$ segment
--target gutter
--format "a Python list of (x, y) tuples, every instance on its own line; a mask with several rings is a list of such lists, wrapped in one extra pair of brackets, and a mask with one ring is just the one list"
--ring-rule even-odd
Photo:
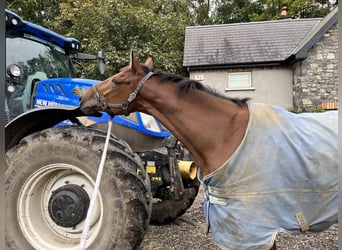
[(214, 70), (221, 69), (231, 69), (240, 68), (259, 67), (266, 67), (283, 66), (288, 64), (286, 61), (282, 60), (280, 61), (275, 61), (255, 62), (250, 62), (231, 64), (213, 64), (203, 65), (189, 66), (183, 65), (183, 68), (188, 72), (190, 72), (190, 70), (205, 70), (216, 69)]

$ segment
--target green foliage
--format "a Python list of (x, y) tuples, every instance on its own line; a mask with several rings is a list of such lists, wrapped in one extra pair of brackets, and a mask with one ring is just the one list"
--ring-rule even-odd
[(324, 17), (333, 7), (335, 4), (328, 0), (284, 0), (261, 0), (257, 1), (249, 0), (217, 0), (215, 4), (217, 6), (214, 16), (213, 14), (214, 23), (229, 23), (246, 22), (255, 21), (276, 20), (279, 16), (282, 7), (286, 6), (289, 9), (289, 18), (301, 18)]
[[(44, 26), (65, 36), (74, 37), (81, 41), (82, 52), (86, 53), (95, 54), (100, 50), (105, 52), (108, 72), (109, 76), (128, 63), (130, 50), (134, 50), (136, 54), (143, 62), (148, 55), (154, 55), (157, 69), (184, 74), (182, 65), (184, 34), (185, 27), (191, 24), (191, 17), (188, 7), (189, 1), (185, 0), (170, 1), (156, 0), (147, 1), (137, 0), (128, 0), (124, 1), (114, 0), (59, 0), (40, 1), (33, 0), (8, 1), (8, 8), (16, 12), (25, 19)], [(83, 73), (87, 71), (86, 78), (100, 78), (96, 63), (84, 65)]]
[(261, 5), (260, 1), (256, 1), (242, 0), (238, 1), (226, 0), (217, 1), (217, 6), (215, 14), (213, 17), (215, 19), (215, 23), (230, 23), (245, 22), (249, 22), (258, 19), (257, 17), (263, 13), (263, 9)]
[(318, 105), (320, 106), (316, 106), (309, 109), (311, 110), (307, 110), (307, 108), (302, 106), (295, 109), (293, 108), (288, 109), (289, 112), (296, 113), (296, 114), (303, 113), (311, 112), (312, 113), (318, 113), (325, 112), (325, 111), (322, 107), (322, 106)]
[(36, 24), (48, 27), (51, 22), (53, 22), (54, 17), (59, 15), (59, 9), (55, 7), (58, 6), (61, 1), (59, 0), (47, 0), (49, 1), (41, 0), (6, 0), (6, 8), (10, 9), (25, 19), (30, 21)]
[(312, 1), (304, 0), (298, 0), (294, 1), (286, 0), (283, 4), (287, 6), (288, 6), (290, 12), (290, 16), (294, 18), (305, 18), (322, 17), (329, 13), (333, 5), (329, 0), (310, 0)]
[(210, 15), (211, 13), (211, 9), (210, 0), (200, 0), (196, 1), (192, 1), (192, 4), (193, 5), (189, 6), (192, 10), (193, 19), (195, 24), (198, 25), (206, 25), (213, 24), (213, 20)]
[[(275, 20), (279, 16), (280, 10), (286, 4), (291, 17), (321, 17), (328, 13), (332, 7), (330, 0), (298, 0), (294, 1), (286, 0), (218, 0), (214, 1), (208, 0), (175, 0), (171, 1), (157, 0), (96, 0), (7, 0), (7, 8), (15, 12), (27, 20), (43, 26), (66, 36), (74, 37), (80, 40), (82, 45), (82, 52), (86, 53), (95, 54), (100, 50), (105, 51), (108, 75), (112, 74), (128, 63), (130, 50), (133, 49), (142, 62), (150, 53), (155, 59), (157, 68), (163, 70), (185, 75), (182, 67), (185, 26), (200, 25), (267, 20)], [(96, 63), (83, 64), (83, 76), (89, 78), (100, 78)]]
[[(56, 20), (54, 24), (56, 30), (69, 36), (74, 36), (81, 40), (83, 46), (83, 50), (89, 53), (95, 53), (99, 50), (103, 50), (106, 56), (106, 60), (109, 70), (109, 75), (128, 63), (130, 49), (133, 49), (138, 57), (143, 60), (150, 54), (156, 58), (158, 68), (166, 70), (180, 73), (182, 69), (182, 46), (184, 38), (184, 28), (187, 24), (186, 20), (176, 12), (170, 10), (177, 9), (175, 5), (163, 6), (161, 1), (157, 1), (153, 8), (147, 8), (138, 3), (141, 1), (97, 1), (87, 0), (83, 1), (71, 1), (60, 4), (61, 14)], [(62, 27), (65, 30), (57, 30)], [(69, 8), (71, 4), (74, 8)], [(177, 25), (174, 24), (177, 19)]]

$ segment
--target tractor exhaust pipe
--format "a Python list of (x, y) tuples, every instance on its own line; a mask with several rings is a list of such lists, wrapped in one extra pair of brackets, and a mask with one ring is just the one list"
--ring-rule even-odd
[(182, 179), (188, 179), (193, 180), (196, 178), (197, 172), (197, 166), (195, 162), (193, 161), (178, 161), (178, 164), (179, 170), (181, 174)]

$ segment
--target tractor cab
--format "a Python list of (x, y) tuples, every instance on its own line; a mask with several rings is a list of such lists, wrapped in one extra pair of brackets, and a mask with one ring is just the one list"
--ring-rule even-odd
[[(63, 84), (67, 82), (73, 84), (76, 82), (71, 80), (76, 77), (75, 71), (72, 60), (79, 59), (94, 60), (98, 59), (100, 64), (100, 70), (104, 72), (105, 68), (102, 53), (97, 56), (79, 53), (80, 47), (80, 42), (74, 38), (67, 38), (43, 27), (23, 20), (17, 14), (5, 9), (6, 15), (6, 99), (5, 105), (6, 111), (6, 123), (21, 114), (35, 107), (35, 94), (40, 81), (48, 79), (65, 79), (59, 85), (55, 80), (51, 91), (55, 93), (58, 91), (63, 92)], [(65, 103), (61, 103), (52, 96), (49, 104), (72, 106)], [(87, 81), (88, 85), (97, 81)], [(78, 99), (77, 95), (72, 99)], [(72, 103), (73, 107), (76, 104)]]

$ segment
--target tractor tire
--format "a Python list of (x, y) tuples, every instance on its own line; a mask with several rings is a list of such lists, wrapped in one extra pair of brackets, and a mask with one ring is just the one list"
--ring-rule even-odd
[(183, 180), (184, 190), (184, 194), (182, 200), (166, 200), (154, 199), (152, 207), (152, 212), (151, 217), (150, 224), (160, 225), (172, 222), (182, 215), (190, 208), (194, 201), (199, 191), (200, 183), (197, 179), (193, 180)]
[[(32, 134), (26, 137), (16, 146), (6, 152), (5, 195), (6, 205), (6, 249), (48, 249), (55, 250), (78, 249), (88, 207), (94, 186), (106, 136), (103, 132), (83, 127), (55, 127)], [(137, 249), (142, 241), (150, 220), (152, 202), (150, 182), (140, 159), (122, 140), (111, 137), (97, 199), (86, 244), (86, 249)]]

